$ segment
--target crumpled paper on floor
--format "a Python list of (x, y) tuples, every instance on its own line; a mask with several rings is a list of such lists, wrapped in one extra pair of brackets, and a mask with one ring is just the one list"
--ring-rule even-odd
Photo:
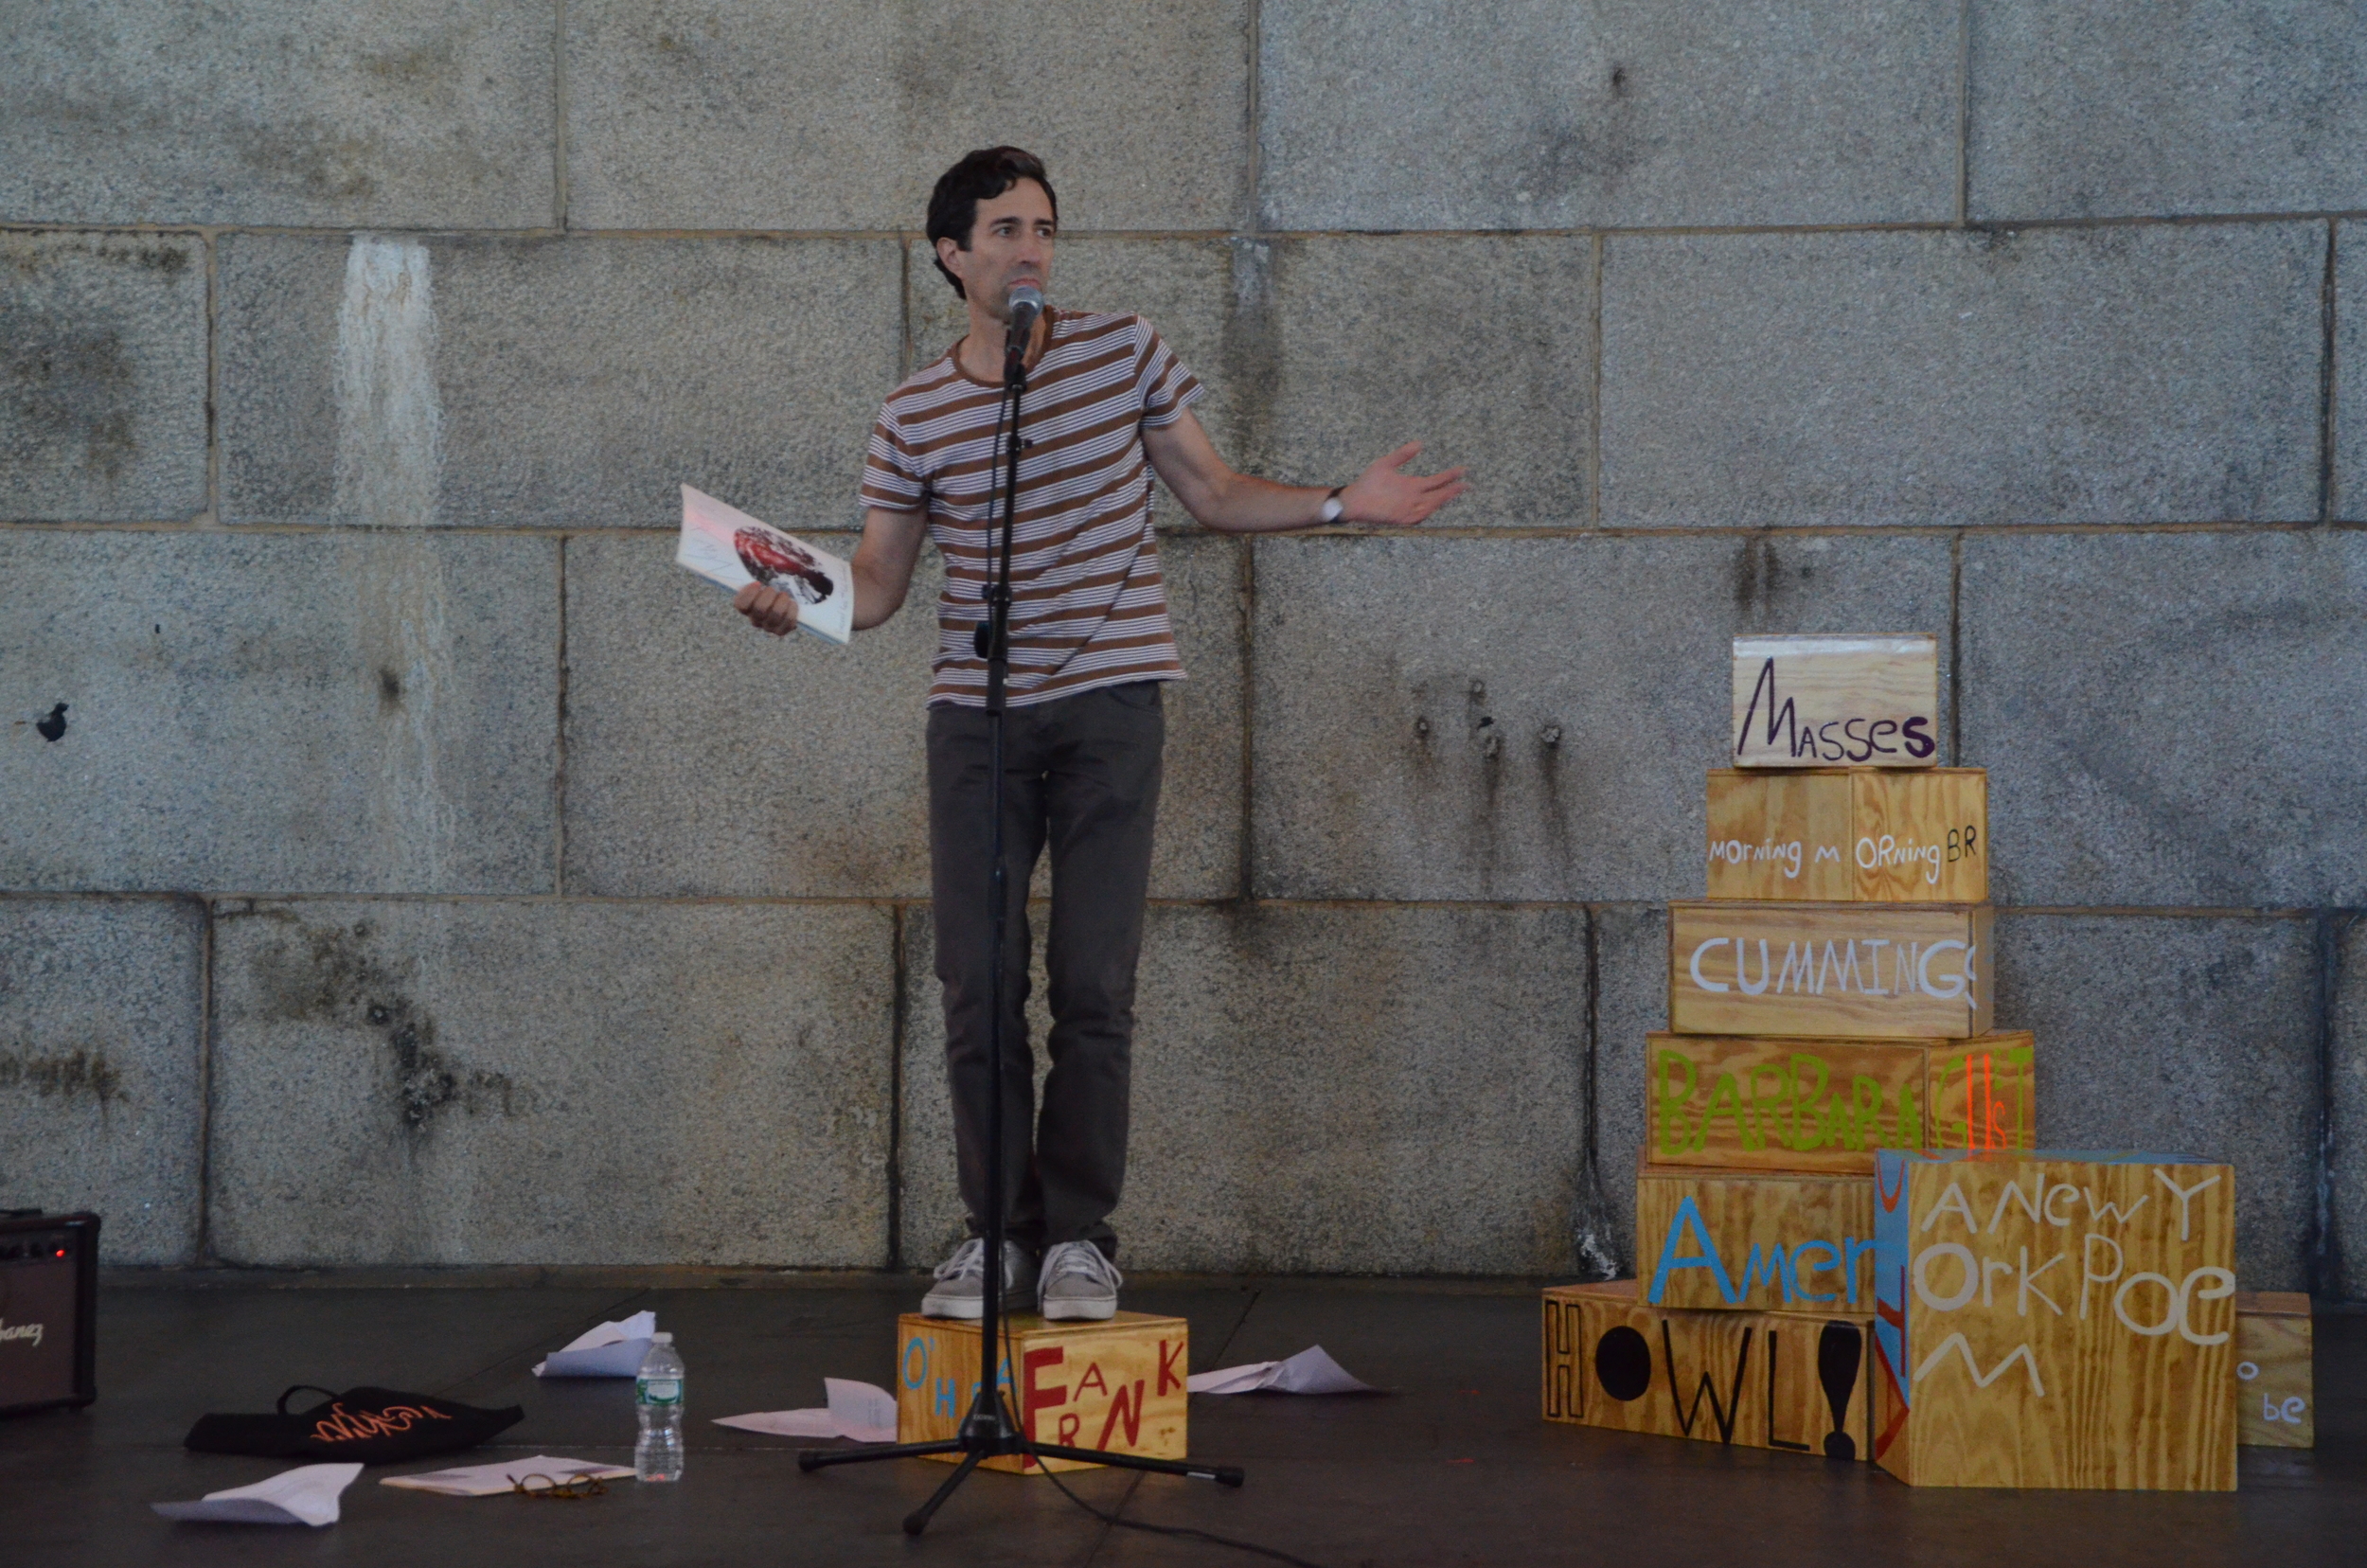
[(775, 1435), (821, 1438), (843, 1437), (861, 1442), (893, 1443), (897, 1438), (897, 1407), (894, 1396), (882, 1388), (861, 1381), (825, 1378), (828, 1407), (751, 1414), (717, 1418), (715, 1424)]
[(1350, 1376), (1318, 1345), (1282, 1361), (1266, 1361), (1192, 1375), (1187, 1379), (1187, 1391), (1194, 1394), (1229, 1395), (1264, 1391), (1313, 1395), (1383, 1392)]
[(301, 1466), (253, 1485), (207, 1493), (201, 1500), (151, 1504), (153, 1510), (166, 1518), (182, 1521), (325, 1526), (339, 1521), (341, 1494), (365, 1468), (360, 1463), (328, 1463)]
[(547, 1455), (538, 1455), (527, 1458), (382, 1478), (383, 1486), (451, 1496), (472, 1497), (510, 1493), (515, 1483), (528, 1476), (542, 1476), (561, 1484), (577, 1478), (612, 1479), (631, 1478), (634, 1473), (632, 1468)]
[(635, 1377), (649, 1351), (656, 1325), (655, 1311), (642, 1311), (619, 1322), (606, 1322), (581, 1335), (533, 1367), (536, 1377)]

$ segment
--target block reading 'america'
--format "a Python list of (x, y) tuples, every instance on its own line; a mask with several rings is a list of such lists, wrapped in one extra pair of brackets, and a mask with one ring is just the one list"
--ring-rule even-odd
[(2234, 1488), (2238, 1382), (2235, 1377), (2233, 1168), (2169, 1155), (2038, 1151), (1985, 1155), (1883, 1150), (1878, 1163), (1877, 1404), (1875, 1459), (1912, 1485), (2221, 1490)]
[(1988, 830), (1985, 771), (1950, 768), (1908, 772), (1859, 768), (1774, 773), (1735, 769), (1712, 770), (1707, 778), (1707, 897), (1717, 900), (1906, 902), (1980, 902), (1988, 899)]
[(1853, 764), (1890, 768), (1930, 767), (1937, 759), (1937, 640), (1928, 633), (1736, 637), (1733, 643), (1733, 760), (1743, 768), (1801, 768)]
[(1952, 1039), (1986, 1033), (1991, 1019), (1990, 906), (1752, 903), (1682, 900), (1670, 903), (1670, 1025), (1679, 1032), (1745, 1036)]
[(1806, 1311), (1866, 1311), (1874, 1296), (1874, 1183), (1869, 1177), (1739, 1171), (1705, 1172), (1644, 1167), (1638, 1177), (1636, 1235), (1646, 1304), (1658, 1307)]

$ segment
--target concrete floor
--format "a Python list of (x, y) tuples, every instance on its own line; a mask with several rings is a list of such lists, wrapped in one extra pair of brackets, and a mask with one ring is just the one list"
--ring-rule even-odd
[[(947, 1472), (918, 1460), (800, 1475), (791, 1442), (713, 1427), (704, 1417), (820, 1404), (824, 1374), (891, 1384), (895, 1312), (915, 1303), (921, 1284), (892, 1276), (495, 1274), (290, 1280), (241, 1275), (114, 1280), (103, 1296), (99, 1404), (90, 1410), (0, 1422), (0, 1562), (14, 1564), (609, 1564), (805, 1563), (1247, 1564), (1264, 1559), (1198, 1541), (1109, 1527), (1076, 1508), (1041, 1479), (986, 1474), (974, 1478), (915, 1543), (898, 1523)], [(1530, 1288), (1392, 1282), (1149, 1279), (1127, 1293), (1130, 1308), (1189, 1317), (1196, 1369), (1282, 1356), (1320, 1342), (1355, 1374), (1397, 1391), (1390, 1399), (1196, 1398), (1191, 1414), (1194, 1455), (1248, 1467), (1245, 1489), (1095, 1470), (1069, 1478), (1077, 1492), (1129, 1519), (1198, 1527), (1278, 1547), (1325, 1564), (1789, 1563), (2305, 1564), (2367, 1559), (2367, 1315), (2319, 1316), (2317, 1452), (2245, 1450), (2235, 1495), (1913, 1491), (1863, 1465), (1556, 1426), (1537, 1418), (1538, 1305)], [(686, 1481), (575, 1504), (434, 1498), (356, 1482), (340, 1523), (323, 1531), (167, 1523), (145, 1506), (262, 1479), (282, 1464), (186, 1453), (179, 1439), (201, 1412), (266, 1410), (286, 1383), (394, 1385), (529, 1412), (485, 1457), (543, 1452), (630, 1462), (630, 1385), (536, 1382), (527, 1367), (587, 1326), (647, 1307), (677, 1336), (691, 1372), (692, 1450)]]

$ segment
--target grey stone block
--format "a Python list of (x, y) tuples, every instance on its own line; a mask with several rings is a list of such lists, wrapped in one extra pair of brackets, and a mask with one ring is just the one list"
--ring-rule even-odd
[(1410, 536), (1263, 541), (1258, 547), (1253, 743), (1253, 823), (1255, 892), (1279, 898), (1645, 900), (1700, 895), (1704, 883), (1704, 769), (1720, 765), (1728, 743), (1731, 636), (1746, 632), (1947, 631), (1949, 613), (1949, 545), (1937, 538), (1860, 535), (1804, 539), (1689, 537), (1450, 540)]
[(2367, 610), (2367, 537), (2352, 531), (1971, 537), (1964, 543), (1961, 597), (1963, 761), (1991, 769), (1992, 893), (2001, 902), (2049, 905), (2140, 905), (2279, 908), (2367, 902), (2367, 847), (2357, 827), (2367, 811), (2367, 757), (2349, 697), (2367, 685), (2367, 654), (2355, 633)]
[(2351, 223), (2335, 225), (2337, 313), (2334, 362), (2336, 379), (2333, 438), (2335, 446), (2334, 490), (2327, 509), (2331, 518), (2367, 522), (2367, 223)]
[(203, 1018), (203, 914), (194, 902), (178, 900), (0, 900), (0, 1206), (98, 1211), (101, 1217), (101, 1256), (108, 1263), (172, 1264), (195, 1262), (200, 1226)]
[(2313, 928), (2293, 919), (2065, 916), (2001, 912), (1996, 930), (1997, 1027), (2035, 1030), (2038, 1057), (2038, 1138), (2049, 1149), (2144, 1149), (2230, 1163), (2235, 1167), (2237, 1271), (2242, 1289), (2281, 1291), (2307, 1289), (2306, 1249), (2317, 1201), (2315, 1165), (2318, 1131), (2318, 964)]
[(41, 235), (0, 233), (0, 520), (122, 522), (187, 519), (206, 506), (207, 333), (204, 243), (194, 235)]
[(1601, 521), (1623, 526), (1692, 526), (2309, 521), (2317, 517), (2323, 229), (2310, 223), (2060, 230), (1610, 238), (1603, 279)]
[(223, 1260), (240, 1264), (772, 1264), (814, 1267), (877, 1266), (885, 1254), (893, 982), (892, 915), (879, 908), (404, 901), (310, 902), (223, 907), (217, 919), (213, 1239)]
[[(898, 617), (842, 650), (801, 636), (785, 645), (750, 631), (719, 590), (672, 565), (670, 538), (576, 536), (568, 542), (567, 890), (612, 896), (692, 895), (924, 898), (930, 893), (924, 733), (940, 573), (930, 552)], [(1151, 887), (1161, 897), (1223, 898), (1238, 891), (1241, 832), (1242, 622), (1237, 545), (1220, 538), (1168, 537), (1160, 544), (1178, 644), (1189, 679), (1166, 687), (1167, 752)], [(851, 536), (815, 536), (827, 549), (851, 551)]]
[(814, 1), (722, 0), (693, 14), (618, 0), (578, 0), (567, 8), (568, 138), (572, 222), (582, 226), (834, 230), (919, 228), (935, 178), (970, 148), (1016, 143), (1044, 157), (1068, 226), (1082, 229), (1208, 229), (1233, 226), (1245, 206), (1250, 9), (1243, 0), (1193, 0), (1161, 8), (1118, 9), (1070, 0), (1029, 8), (1023, 23), (942, 0), (860, 11)]
[[(1139, 977), (1129, 1185), (1115, 1216), (1125, 1267), (1201, 1271), (1532, 1274), (1570, 1270), (1584, 1107), (1581, 1071), (1586, 1023), (1585, 912), (1574, 909), (1371, 909), (1154, 905)], [(917, 910), (906, 920), (907, 1014), (900, 1161), (903, 1245), (908, 1264), (933, 1262), (961, 1231), (943, 1072), (943, 1037), (929, 920)]]
[(557, 543), (548, 540), (383, 533), (296, 536), (44, 531), (0, 534), (0, 681), (10, 723), (0, 739), (0, 887), (50, 890), (526, 892), (552, 888), (558, 696)]
[(7, 6), (9, 50), (0, 57), (0, 217), (17, 223), (168, 223), (516, 227), (556, 223), (553, 10), (536, 0), (427, 0), (328, 9), (300, 0), (252, 0), (231, 7), (44, 5)]
[(2367, 118), (2358, 107), (2367, 91), (2367, 33), (2356, 6), (2338, 0), (2295, 4), (2265, 0), (2198, 0), (2166, 13), (2144, 7), (2066, 7), (2040, 0), (1980, 0), (1968, 7), (1970, 61), (1967, 151), (1969, 208), (1975, 220), (2355, 209), (2367, 205)]
[(1955, 215), (1958, 20), (1953, 9), (1895, 0), (1820, 0), (1805, 6), (1701, 11), (1632, 0), (1503, 0), (1379, 8), (1325, 0), (1273, 0), (1260, 13), (1260, 207), (1268, 225), (1284, 228), (1523, 228), (1944, 221)]
[(1646, 1097), (1648, 1064), (1646, 1035), (1667, 1028), (1668, 933), (1665, 905), (1598, 905), (1594, 910), (1596, 990), (1593, 1113), (1604, 1246), (1623, 1277), (1639, 1268), (1634, 1232), (1636, 1177), (1646, 1135)]
[(896, 241), (711, 239), (428, 240), (235, 235), (223, 241), (222, 277), (222, 505), (227, 521), (669, 526), (679, 518), (678, 484), (687, 482), (795, 531), (853, 524), (864, 443), (899, 363), (900, 259)]
[(2367, 920), (2353, 911), (2334, 919), (2322, 938), (2334, 947), (2335, 982), (2329, 1024), (2328, 1234), (2314, 1288), (2347, 1300), (2367, 1300)]

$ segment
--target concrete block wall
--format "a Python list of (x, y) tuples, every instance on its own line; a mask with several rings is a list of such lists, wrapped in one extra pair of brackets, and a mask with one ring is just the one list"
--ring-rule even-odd
[(12, 47), (0, 59), (0, 1203), (98, 1206), (118, 1263), (926, 1266), (955, 1233), (919, 786), (927, 625), (913, 612), (845, 651), (757, 639), (667, 558), (679, 480), (846, 546), (862, 445), (879, 398), (961, 330), (918, 233), (929, 182), (966, 148), (1008, 139), (1046, 154), (1064, 198), (1056, 299), (1146, 312), (1210, 385), (1202, 419), (1238, 467), (1327, 484), (1410, 436), (1473, 472), (1470, 494), (1415, 535), (1341, 529), (1243, 543), (1162, 517), (1184, 658), (1145, 967), (1125, 1261), (1145, 1268), (1574, 1275), (1628, 1266), (1644, 1033), (1664, 1019), (1665, 900), (1701, 891), (1702, 770), (1720, 761), (1725, 644), (1737, 632), (1923, 629), (1942, 635), (1948, 761), (1992, 768), (2001, 1019), (2040, 1033), (2050, 1143), (2164, 1146), (2236, 1163), (2246, 1284), (2367, 1297), (2367, 19), (2358, 1), (2206, 0), (2168, 15), (2006, 0), (1823, 0), (1756, 11), (1628, 0), (1185, 0), (1157, 9), (599, 0), (396, 0), (371, 7), (0, 4)]

